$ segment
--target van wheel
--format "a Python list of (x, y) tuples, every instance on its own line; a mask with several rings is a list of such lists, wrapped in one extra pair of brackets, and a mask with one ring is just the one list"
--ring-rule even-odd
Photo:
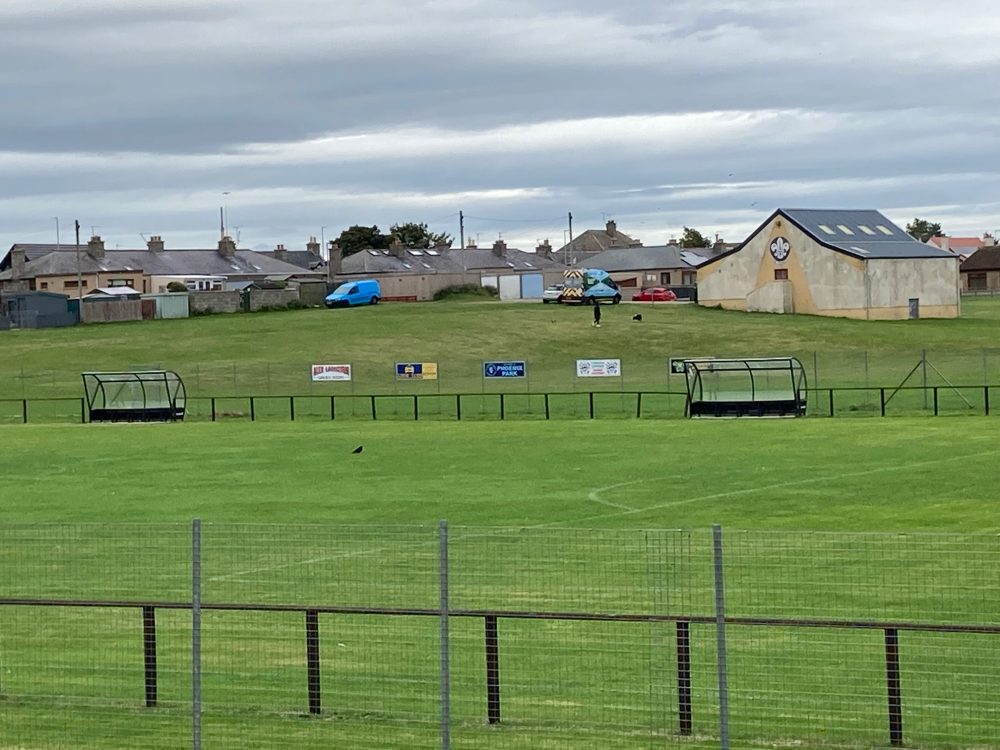
[(621, 296), (620, 294), (616, 294), (613, 298), (613, 304), (617, 305), (618, 304), (619, 304), (621, 300)]
[(378, 296), (373, 296), (370, 301), (370, 304), (374, 305), (378, 304), (380, 300)]

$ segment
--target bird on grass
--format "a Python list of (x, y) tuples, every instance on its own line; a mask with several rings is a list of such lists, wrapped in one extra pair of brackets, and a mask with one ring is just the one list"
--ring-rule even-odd
[(358, 454), (362, 453), (363, 449), (363, 445), (358, 445), (352, 452), (352, 454)]

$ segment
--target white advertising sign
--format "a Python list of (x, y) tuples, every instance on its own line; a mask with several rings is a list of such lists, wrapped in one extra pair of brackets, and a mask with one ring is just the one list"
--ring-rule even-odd
[(320, 364), (312, 366), (312, 381), (352, 381), (351, 364), (330, 364), (328, 365)]
[(621, 364), (620, 359), (583, 359), (576, 361), (576, 365), (577, 377), (621, 377)]

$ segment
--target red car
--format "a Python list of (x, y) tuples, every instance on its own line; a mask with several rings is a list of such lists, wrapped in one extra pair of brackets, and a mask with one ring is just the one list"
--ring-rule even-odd
[(673, 291), (665, 288), (656, 287), (644, 289), (639, 293), (632, 296), (632, 301), (663, 302), (676, 301), (677, 297)]

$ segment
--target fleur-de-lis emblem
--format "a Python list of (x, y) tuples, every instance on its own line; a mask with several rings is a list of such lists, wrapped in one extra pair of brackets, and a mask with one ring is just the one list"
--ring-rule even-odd
[(773, 258), (777, 261), (783, 261), (788, 257), (790, 250), (790, 244), (786, 238), (778, 236), (770, 244), (770, 252)]

